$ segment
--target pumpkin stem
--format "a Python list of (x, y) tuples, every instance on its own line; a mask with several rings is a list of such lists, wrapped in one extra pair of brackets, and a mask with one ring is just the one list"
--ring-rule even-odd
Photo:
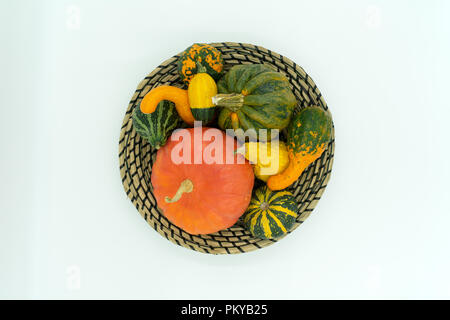
[(232, 93), (230, 94), (218, 94), (212, 97), (212, 101), (214, 105), (221, 107), (224, 107), (234, 112), (238, 111), (243, 105), (244, 103), (244, 95), (239, 93)]
[(168, 203), (172, 203), (178, 201), (181, 197), (183, 193), (188, 193), (192, 192), (194, 187), (192, 181), (188, 179), (186, 179), (181, 182), (180, 186), (174, 196), (171, 198), (167, 196), (165, 198), (165, 202)]
[(260, 209), (264, 211), (268, 209), (270, 206), (268, 202), (265, 201), (261, 203), (260, 208)]

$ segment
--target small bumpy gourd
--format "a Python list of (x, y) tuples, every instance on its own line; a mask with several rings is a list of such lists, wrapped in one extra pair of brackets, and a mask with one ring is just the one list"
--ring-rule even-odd
[(182, 53), (177, 62), (178, 72), (181, 79), (185, 84), (189, 84), (193, 77), (200, 72), (204, 72), (210, 75), (214, 80), (218, 80), (223, 70), (223, 61), (222, 56), (219, 50), (212, 46), (207, 44), (194, 44), (189, 47)]

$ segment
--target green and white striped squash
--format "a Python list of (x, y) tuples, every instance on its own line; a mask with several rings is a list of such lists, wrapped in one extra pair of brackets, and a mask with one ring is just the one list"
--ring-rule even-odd
[(297, 213), (297, 205), (294, 196), (289, 191), (272, 191), (265, 185), (254, 191), (250, 204), (243, 217), (244, 225), (254, 237), (265, 239), (271, 239), (278, 238), (286, 234), (292, 227), (296, 221)]
[(153, 113), (147, 114), (142, 113), (139, 106), (135, 108), (132, 116), (133, 126), (135, 130), (140, 136), (148, 141), (152, 147), (158, 149), (166, 144), (167, 139), (173, 130), (177, 128), (181, 121), (176, 109), (174, 103), (163, 99), (158, 105), (156, 109)]

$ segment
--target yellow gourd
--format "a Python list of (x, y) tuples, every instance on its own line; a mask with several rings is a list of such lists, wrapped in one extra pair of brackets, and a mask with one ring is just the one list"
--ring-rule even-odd
[(206, 123), (210, 122), (214, 117), (216, 108), (211, 98), (217, 94), (217, 86), (213, 78), (209, 74), (205, 73), (198, 73), (191, 79), (189, 84), (188, 91), (189, 103), (191, 110), (192, 114), (196, 120), (200, 120)]
[(289, 155), (285, 143), (281, 141), (274, 142), (267, 142), (269, 143), (259, 142), (247, 142), (235, 151), (242, 154), (249, 162), (253, 164), (253, 168), (255, 176), (266, 183), (270, 176), (278, 174), (284, 171), (289, 166)]

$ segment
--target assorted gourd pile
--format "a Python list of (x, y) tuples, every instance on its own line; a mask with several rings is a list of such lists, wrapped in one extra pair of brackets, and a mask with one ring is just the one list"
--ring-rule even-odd
[[(307, 167), (321, 156), (331, 138), (332, 122), (330, 114), (317, 106), (306, 107), (293, 117), (293, 112), (297, 102), (286, 77), (263, 64), (236, 65), (224, 74), (222, 54), (214, 47), (204, 44), (195, 44), (185, 50), (178, 60), (178, 72), (187, 89), (164, 85), (154, 88), (147, 93), (133, 113), (133, 125), (136, 131), (158, 151), (152, 170), (151, 181), (158, 206), (172, 223), (191, 234), (207, 234), (229, 228), (241, 218), (244, 226), (256, 237), (264, 239), (277, 238), (287, 233), (295, 222), (297, 215), (297, 203), (292, 193), (284, 190), (296, 181)], [(271, 139), (272, 129), (282, 130), (287, 128), (286, 141)], [(208, 145), (213, 141), (223, 141), (223, 154), (215, 154)], [(194, 121), (202, 121), (202, 130), (192, 128)], [(260, 134), (258, 129), (268, 129), (267, 136)], [(262, 186), (254, 188), (256, 176)], [(209, 157), (215, 161), (205, 161), (203, 156)], [(184, 161), (173, 158), (178, 154)], [(184, 128), (173, 133), (176, 128)], [(230, 153), (234, 159), (228, 159)], [(228, 129), (233, 129), (231, 136)], [(242, 136), (244, 130), (248, 135)]]

